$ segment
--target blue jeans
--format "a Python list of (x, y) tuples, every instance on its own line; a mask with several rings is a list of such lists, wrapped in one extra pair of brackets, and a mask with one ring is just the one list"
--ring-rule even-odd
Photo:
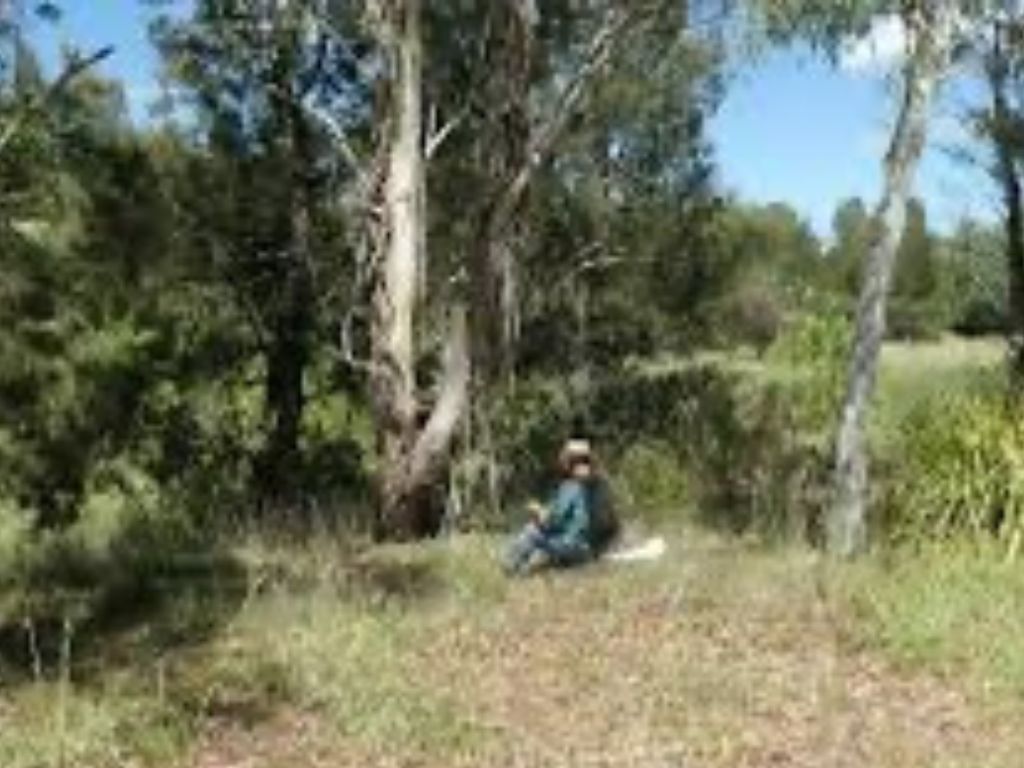
[(551, 564), (560, 567), (567, 567), (580, 564), (591, 558), (590, 548), (585, 544), (546, 534), (536, 524), (528, 524), (513, 541), (505, 553), (504, 564), (506, 571), (512, 574), (522, 573), (527, 569), (535, 555), (540, 554), (546, 557)]

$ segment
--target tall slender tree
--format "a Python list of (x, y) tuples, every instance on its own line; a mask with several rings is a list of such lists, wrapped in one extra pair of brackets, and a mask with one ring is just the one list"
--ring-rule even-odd
[(378, 4), (373, 24), (388, 70), (387, 94), (381, 119), (383, 160), (382, 211), (374, 240), (378, 244), (376, 289), (373, 297), (371, 377), (380, 453), (378, 529), (381, 535), (400, 538), (423, 536), (436, 524), (431, 513), (430, 495), (438, 476), (442, 471), (468, 394), (469, 366), (465, 320), (458, 304), (452, 309), (445, 365), (439, 395), (425, 417), (416, 375), (417, 345), (416, 325), (427, 246), (423, 114), (424, 45), (422, 0), (393, 0)]
[(879, 357), (886, 330), (887, 299), (893, 279), (897, 253), (905, 224), (907, 207), (915, 173), (926, 142), (929, 113), (938, 87), (951, 59), (958, 15), (957, 3), (947, 0), (925, 1), (904, 3), (900, 13), (907, 33), (907, 54), (901, 77), (902, 99), (884, 163), (884, 185), (882, 197), (875, 214), (875, 227), (862, 278), (854, 344), (836, 444), (835, 497), (827, 516), (827, 541), (829, 550), (839, 556), (850, 556), (862, 550), (867, 543), (868, 471), (869, 460), (866, 433), (867, 417), (876, 382)]

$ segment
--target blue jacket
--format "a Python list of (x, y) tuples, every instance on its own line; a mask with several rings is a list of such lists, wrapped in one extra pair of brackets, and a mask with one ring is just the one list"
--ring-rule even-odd
[(586, 488), (581, 481), (574, 479), (567, 479), (560, 484), (552, 500), (548, 505), (548, 515), (540, 526), (543, 533), (558, 540), (560, 544), (573, 547), (589, 547), (589, 532), (590, 518)]

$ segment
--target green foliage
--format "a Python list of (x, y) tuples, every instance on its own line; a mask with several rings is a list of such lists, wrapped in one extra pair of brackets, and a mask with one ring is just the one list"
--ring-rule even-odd
[[(910, 200), (907, 220), (898, 251), (893, 286), (888, 305), (888, 334), (891, 339), (921, 341), (937, 339), (946, 330), (971, 333), (988, 333), (999, 329), (1005, 310), (1005, 277), (1000, 277), (1004, 259), (991, 229), (967, 222), (950, 238), (942, 238), (929, 231), (927, 212), (920, 200)], [(834, 242), (829, 252), (820, 287), (850, 303), (851, 309), (860, 289), (861, 273), (872, 242), (874, 228), (870, 213), (859, 198), (840, 202), (833, 220)]]
[(834, 214), (832, 224), (834, 242), (828, 253), (828, 286), (841, 295), (856, 296), (859, 286), (862, 269), (871, 241), (873, 227), (870, 213), (860, 198), (852, 198), (839, 203)]
[(874, 18), (897, 10), (899, 5), (889, 0), (777, 0), (762, 0), (753, 4), (752, 8), (760, 17), (766, 32), (773, 39), (788, 42), (804, 40), (832, 55), (837, 55), (842, 44), (852, 36), (865, 32)]
[(1000, 396), (961, 396), (951, 395), (922, 403), (906, 422), (901, 457), (895, 470), (887, 506), (896, 538), (916, 541), (962, 537), (978, 540), (992, 539), (999, 542), (1011, 557), (1015, 557), (1024, 541), (1024, 422), (1017, 407)]
[(631, 522), (639, 520), (647, 524), (668, 524), (677, 526), (689, 516), (692, 497), (690, 474), (676, 447), (664, 441), (655, 440), (631, 444), (616, 460), (613, 467), (614, 487), (617, 508), (628, 511)]
[(938, 299), (939, 280), (935, 240), (928, 232), (927, 214), (921, 202), (913, 199), (908, 206), (907, 220), (897, 255), (894, 283), (890, 302), (888, 331), (891, 338), (920, 340), (938, 337), (948, 320)]
[(760, 352), (764, 351), (781, 331), (788, 315), (804, 310), (808, 299), (820, 281), (823, 266), (820, 243), (796, 211), (782, 203), (760, 206), (733, 204), (722, 209), (712, 221), (708, 247), (716, 254), (701, 295), (711, 308), (706, 317), (708, 340), (722, 345), (751, 344)]
[(953, 235), (943, 244), (940, 263), (940, 299), (950, 327), (959, 333), (967, 335), (1002, 334), (1007, 328), (1008, 275), (1004, 233), (994, 227), (970, 221), (962, 223)]
[[(595, 391), (593, 434), (606, 458), (613, 482), (622, 479), (625, 503), (621, 516), (628, 522), (631, 515), (649, 513), (663, 521), (673, 512), (677, 519), (694, 511), (699, 520), (736, 531), (747, 531), (800, 540), (812, 534), (822, 500), (827, 451), (823, 447), (820, 423), (807, 420), (815, 417), (804, 399), (809, 379), (798, 376), (776, 376), (764, 365), (730, 367), (719, 360), (651, 372), (635, 371), (633, 375), (606, 382)], [(629, 508), (630, 493), (635, 493), (638, 509)]]
[(46, 622), (68, 617), (77, 624), (95, 619), (99, 613), (120, 608), (127, 610), (144, 597), (161, 574), (173, 569), (178, 559), (207, 549), (190, 517), (167, 489), (161, 488), (152, 477), (128, 461), (122, 459), (96, 466), (88, 477), (75, 522), (61, 529), (38, 528), (24, 512), (5, 508), (3, 517), (4, 545), (10, 558), (3, 561), (4, 600), (0, 606), (0, 627), (26, 618)]
[(815, 313), (796, 316), (759, 361), (732, 354), (606, 384), (595, 407), (604, 439), (613, 448), (613, 477), (624, 474), (626, 487), (639, 486), (641, 500), (649, 494), (659, 507), (672, 504), (679, 512), (695, 506), (699, 519), (736, 530), (798, 540), (816, 536), (819, 514), (826, 500), (832, 431), (845, 381), (846, 360), (852, 332), (846, 316), (825, 304)]
[[(7, 591), (16, 582), (22, 570), (31, 545), (34, 516), (30, 511), (22, 509), (14, 502), (7, 498), (0, 497), (0, 590)], [(5, 606), (0, 605), (0, 613), (4, 612)]]
[[(521, 361), (532, 371), (614, 366), (631, 356), (689, 347), (702, 330), (708, 305), (718, 296), (722, 259), (708, 246), (719, 207), (714, 198), (713, 161), (705, 127), (720, 98), (719, 61), (713, 44), (687, 33), (680, 5), (661, 4), (658, 19), (642, 25), (616, 48), (611, 66), (593, 83), (585, 108), (573, 119), (559, 148), (558, 161), (538, 170), (523, 222), (530, 234), (520, 262), (524, 265), (524, 336)], [(602, 4), (542, 12), (543, 42), (537, 42), (546, 57), (537, 72), (549, 77), (577, 62), (606, 7)], [(536, 103), (549, 108), (554, 84), (546, 80), (535, 83)], [(475, 153), (465, 152), (462, 160), (479, 167)], [(563, 26), (547, 28), (561, 18)]]
[(888, 309), (887, 334), (893, 340), (933, 341), (940, 338), (945, 320), (941, 307), (931, 300), (921, 301), (893, 297)]
[(811, 435), (830, 436), (833, 423), (838, 414), (847, 374), (849, 352), (852, 347), (853, 329), (849, 319), (835, 309), (825, 306), (817, 313), (804, 315), (795, 320), (770, 349), (767, 358), (772, 369), (785, 371), (782, 379), (793, 378), (786, 383), (791, 395), (791, 404), (802, 431)]
[(751, 281), (746, 281), (718, 302), (712, 315), (712, 323), (724, 341), (734, 344), (749, 344), (761, 355), (774, 342), (781, 331), (784, 323), (783, 303), (777, 290), (765, 284), (758, 284)]

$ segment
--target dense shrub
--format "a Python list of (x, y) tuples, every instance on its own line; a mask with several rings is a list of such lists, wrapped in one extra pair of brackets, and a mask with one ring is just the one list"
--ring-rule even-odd
[(684, 513), (688, 513), (692, 500), (691, 480), (683, 458), (676, 447), (663, 440), (650, 440), (636, 443), (628, 447), (617, 457), (613, 468), (614, 490), (618, 507), (628, 509), (632, 518), (639, 518), (648, 523), (657, 523), (679, 518)]
[(839, 411), (847, 369), (849, 352), (853, 342), (853, 328), (847, 316), (834, 307), (827, 307), (819, 312), (801, 316), (782, 333), (768, 352), (770, 364), (774, 367), (787, 373), (781, 378), (787, 385), (790, 404), (801, 431), (821, 438), (830, 436), (834, 420)]
[(938, 339), (947, 324), (941, 308), (936, 302), (928, 300), (914, 300), (894, 298), (890, 305), (888, 315), (888, 336), (893, 339), (904, 341), (926, 341)]
[(70, 616), (78, 620), (90, 619), (96, 609), (114, 599), (133, 599), (146, 591), (156, 577), (174, 567), (176, 558), (210, 548), (211, 543), (203, 541), (198, 527), (169, 489), (163, 488), (151, 476), (125, 458), (97, 465), (89, 476), (75, 523), (63, 528), (40, 528), (30, 512), (14, 507), (10, 502), (0, 507), (0, 582), (6, 599), (0, 607), (0, 626), (24, 616), (45, 619)]
[(712, 314), (714, 326), (724, 342), (735, 344), (751, 345), (759, 355), (763, 354), (776, 339), (783, 329), (785, 314), (778, 290), (769, 285), (756, 282), (747, 282), (734, 290), (718, 302)]
[(497, 394), (487, 406), (471, 414), (469, 436), (463, 443), (452, 475), (453, 495), (460, 526), (466, 527), (507, 526), (509, 522), (523, 520), (522, 507), (526, 500), (548, 494), (557, 478), (555, 460), (561, 444), (580, 424), (583, 404), (576, 399), (570, 384), (557, 379), (538, 376), (517, 382), (515, 386)]
[(945, 395), (920, 403), (907, 420), (898, 461), (891, 468), (892, 475), (885, 506), (887, 521), (894, 536), (899, 539), (919, 540), (956, 537), (994, 538), (1002, 542), (1011, 554), (1017, 553), (1024, 537), (1024, 417), (1018, 407), (998, 395)]
[(30, 543), (32, 530), (34, 523), (34, 516), (31, 512), (20, 507), (10, 499), (0, 498), (0, 590), (8, 590), (18, 581)]
[(1005, 333), (1008, 325), (1005, 309), (1002, 304), (982, 299), (965, 302), (960, 313), (953, 321), (952, 330), (959, 334), (966, 336), (985, 336)]

